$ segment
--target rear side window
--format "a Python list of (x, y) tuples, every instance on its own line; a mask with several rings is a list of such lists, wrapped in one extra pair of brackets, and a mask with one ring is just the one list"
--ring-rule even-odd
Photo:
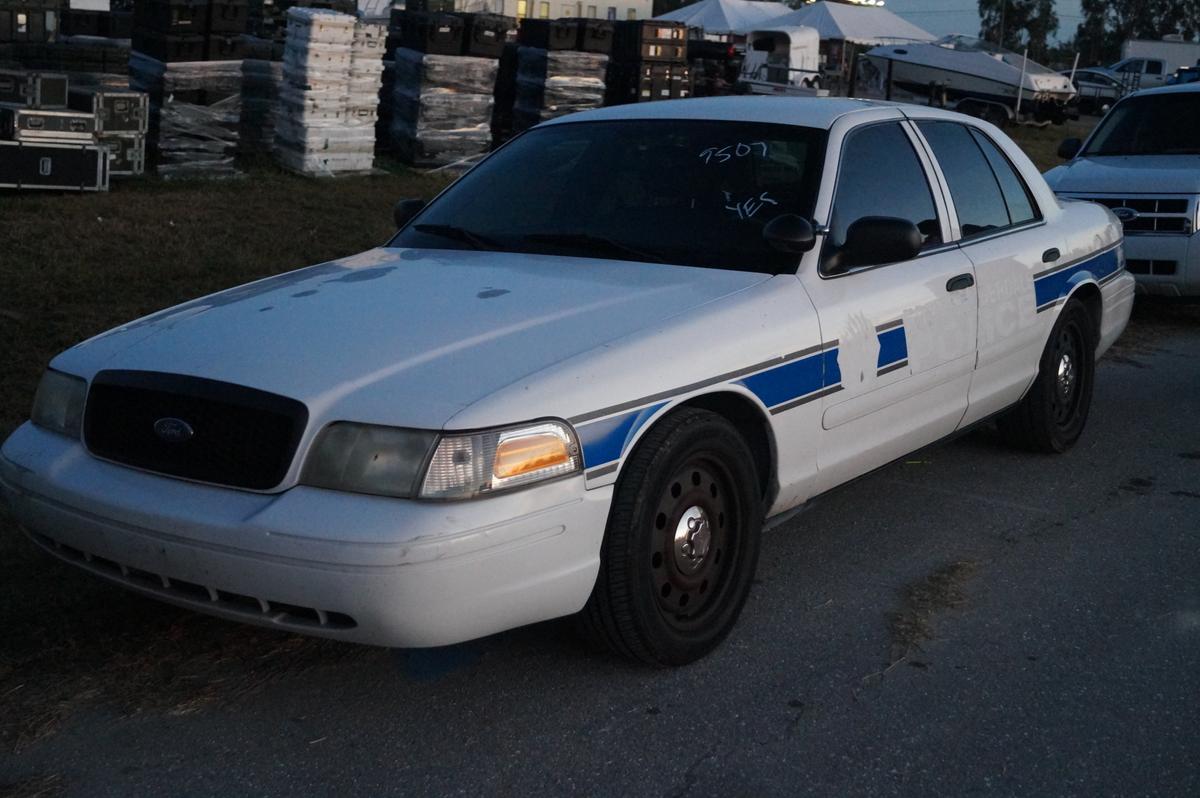
[(1000, 186), (1010, 219), (1010, 224), (1017, 225), (1040, 219), (1040, 215), (1035, 206), (1027, 186), (1015, 168), (994, 142), (981, 132), (971, 128), (971, 134), (983, 152)]
[(984, 155), (965, 126), (956, 123), (940, 122), (919, 122), (918, 126), (928, 141), (947, 181), (957, 211), (963, 238), (990, 233), (1009, 226), (1010, 219), (998, 182)]
[(826, 246), (823, 257), (824, 271), (837, 259), (839, 250), (845, 245), (847, 231), (854, 222), (865, 217), (891, 217), (905, 219), (915, 224), (924, 236), (926, 246), (941, 243), (940, 227), (931, 190), (922, 165), (907, 135), (898, 123), (883, 123), (856, 129), (847, 136), (843, 149)]

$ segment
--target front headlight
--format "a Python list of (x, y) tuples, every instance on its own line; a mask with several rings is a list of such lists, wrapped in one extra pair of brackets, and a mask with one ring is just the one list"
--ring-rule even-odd
[(306, 461), (300, 482), (314, 487), (411, 499), (416, 493), (423, 467), (437, 438), (437, 433), (433, 432), (347, 422), (336, 422), (324, 428), (318, 436)]
[(572, 429), (564, 423), (556, 421), (544, 421), (532, 424), (466, 434), (445, 435), (441, 440), (427, 470), (420, 494), (421, 498), (458, 499), (474, 497), (578, 472), (582, 466), (579, 446)]
[(81, 437), (82, 421), (87, 391), (87, 383), (83, 379), (50, 369), (43, 374), (35, 395), (30, 419), (34, 424), (57, 433), (78, 439)]
[(563, 422), (547, 421), (472, 433), (441, 435), (435, 432), (344, 422), (333, 423), (319, 433), (301, 474), (301, 483), (316, 487), (400, 498), (460, 499), (470, 498), (569, 474), (582, 469), (579, 447), (571, 428)]

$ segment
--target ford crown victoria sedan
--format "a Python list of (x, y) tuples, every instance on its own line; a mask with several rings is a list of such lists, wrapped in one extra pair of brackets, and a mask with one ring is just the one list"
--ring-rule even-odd
[(1200, 135), (1200, 82), (1138, 92), (1120, 101), (1085, 141), (1067, 139), (1058, 152), (1070, 161), (1049, 171), (1044, 177), (1058, 196), (1100, 202), (1113, 210), (1123, 224), (1130, 273), (1134, 274), (1140, 292), (1170, 296), (1200, 296)]
[(216, 615), (349, 641), (396, 646), (445, 645), (552, 618), (577, 614), (583, 631), (615, 651), (654, 664), (682, 664), (706, 654), (730, 631), (750, 590), (763, 530), (810, 498), (992, 416), (1012, 440), (1047, 453), (1064, 451), (1079, 438), (1088, 416), (1096, 358), (1123, 332), (1134, 296), (1115, 217), (1099, 204), (1058, 202), (1029, 160), (994, 126), (946, 111), (833, 99), (721, 98), (605, 108), (541, 124), (494, 153), (427, 206), (412, 200), (397, 205), (398, 235), (383, 247), (198, 299), (101, 334), (54, 357), (37, 391), (31, 417), (3, 445), (0, 480), (17, 521), (45, 551), (138, 592)]

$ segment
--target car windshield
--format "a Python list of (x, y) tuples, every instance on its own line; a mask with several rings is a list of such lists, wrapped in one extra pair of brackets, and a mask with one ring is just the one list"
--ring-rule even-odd
[(1132, 97), (1118, 104), (1102, 122), (1082, 154), (1089, 156), (1200, 154), (1200, 140), (1195, 132), (1200, 128), (1200, 92), (1181, 92), (1177, 93), (1151, 94)]
[(785, 213), (811, 218), (826, 144), (824, 130), (787, 125), (698, 120), (616, 120), (557, 124), (531, 130), (508, 144), (456, 183), (392, 239), (391, 247), (474, 249), (659, 262), (699, 267), (774, 273), (794, 271), (798, 257), (775, 252), (762, 238), (764, 224)]

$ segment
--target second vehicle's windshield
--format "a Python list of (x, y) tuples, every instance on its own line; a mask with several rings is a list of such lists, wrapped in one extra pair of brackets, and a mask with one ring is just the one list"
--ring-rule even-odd
[(1082, 155), (1091, 156), (1200, 154), (1200, 92), (1138, 95), (1119, 103), (1103, 121)]
[(783, 213), (811, 217), (823, 159), (825, 133), (821, 130), (787, 125), (697, 120), (621, 120), (556, 124), (529, 131), (465, 176), (393, 239), (390, 246), (496, 250), (669, 263), (703, 267), (774, 273), (796, 268), (796, 257), (774, 252), (763, 239), (762, 227)]

